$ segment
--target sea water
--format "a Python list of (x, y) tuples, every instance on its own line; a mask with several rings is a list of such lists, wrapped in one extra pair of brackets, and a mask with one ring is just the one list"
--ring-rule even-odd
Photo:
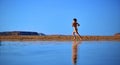
[(66, 42), (48, 41), (17, 41), (13, 42), (9, 41), (2, 41), (4, 42), (0, 42), (0, 65), (120, 65), (120, 42), (118, 41), (70, 41)]

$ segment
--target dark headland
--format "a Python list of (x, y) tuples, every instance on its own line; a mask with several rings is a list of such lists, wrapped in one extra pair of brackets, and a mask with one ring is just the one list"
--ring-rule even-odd
[[(71, 35), (47, 35), (43, 33), (34, 32), (24, 31), (8, 31), (6, 32), (0, 32), (0, 41), (72, 41), (73, 40), (73, 36)], [(94, 36), (89, 36), (91, 35), (87, 36), (82, 36), (82, 41), (120, 41), (120, 33), (117, 33), (111, 36), (96, 36), (98, 35)], [(77, 37), (77, 40), (80, 40), (78, 38), (80, 37)]]

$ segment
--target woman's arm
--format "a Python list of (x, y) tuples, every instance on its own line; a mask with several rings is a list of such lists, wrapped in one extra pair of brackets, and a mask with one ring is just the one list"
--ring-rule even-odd
[(77, 23), (78, 26), (81, 26), (79, 25), (81, 24)]

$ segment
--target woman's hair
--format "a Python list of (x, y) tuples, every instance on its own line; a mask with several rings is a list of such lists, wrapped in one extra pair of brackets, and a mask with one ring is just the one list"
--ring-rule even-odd
[(77, 22), (77, 19), (76, 18), (72, 19), (76, 22)]

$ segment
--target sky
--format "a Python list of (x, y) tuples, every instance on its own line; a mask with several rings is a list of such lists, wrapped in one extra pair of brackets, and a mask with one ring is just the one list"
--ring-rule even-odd
[(72, 25), (73, 18), (77, 18), (78, 19), (78, 23), (80, 23), (79, 31), (80, 35), (113, 35), (120, 32), (120, 0), (0, 0), (0, 32), (7, 31), (33, 31), (41, 33), (50, 34), (58, 34), (71, 35), (73, 30)]

